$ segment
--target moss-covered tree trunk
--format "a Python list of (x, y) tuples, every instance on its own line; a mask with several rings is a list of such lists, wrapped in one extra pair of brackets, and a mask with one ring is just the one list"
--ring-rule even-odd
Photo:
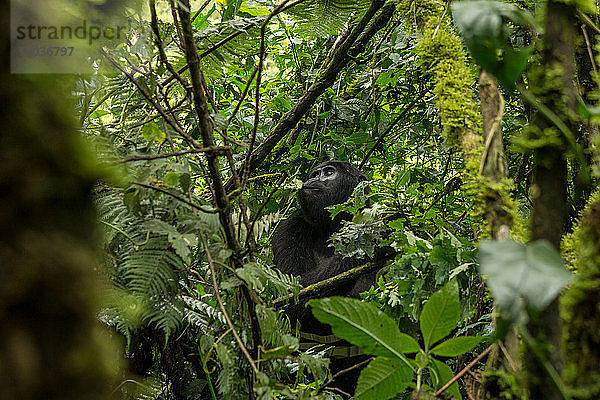
[(565, 357), (564, 380), (571, 387), (574, 399), (589, 400), (600, 398), (600, 259), (600, 192), (596, 192), (587, 207), (573, 236), (574, 252), (576, 257), (575, 266), (578, 271), (578, 279), (568, 290), (561, 300), (564, 319), (564, 347), (563, 352)]
[[(113, 352), (95, 317), (97, 285), (93, 268), (95, 261), (95, 219), (91, 195), (97, 171), (75, 131), (72, 118), (56, 84), (52, 84), (51, 77), (35, 77), (11, 75), (8, 66), (10, 42), (7, 29), (3, 29), (0, 51), (3, 61), (0, 71), (0, 89), (3, 105), (0, 114), (3, 126), (0, 136), (0, 227), (0, 343), (0, 399), (108, 399), (115, 388), (112, 380), (117, 370)], [(9, 27), (9, 6), (1, 14), (2, 26)]]
[[(546, 11), (545, 30), (541, 65), (530, 74), (530, 84), (531, 90), (546, 108), (555, 114), (572, 129), (573, 111), (575, 107), (574, 66), (575, 6), (549, 0)], [(534, 151), (535, 165), (535, 182), (531, 192), (534, 204), (531, 225), (532, 240), (545, 239), (558, 249), (564, 229), (567, 212), (566, 205), (566, 164), (565, 155), (567, 147), (564, 135), (548, 118), (548, 113), (537, 111), (533, 118), (531, 129), (534, 136), (539, 139), (538, 143), (546, 143)], [(561, 335), (558, 302), (556, 299), (527, 326), (544, 356), (559, 373), (561, 369), (561, 362), (559, 349)], [(562, 395), (541, 361), (529, 348), (524, 361), (528, 389), (530, 398), (551, 400), (562, 399)]]

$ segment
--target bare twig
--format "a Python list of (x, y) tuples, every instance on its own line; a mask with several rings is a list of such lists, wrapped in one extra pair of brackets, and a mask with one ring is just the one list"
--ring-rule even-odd
[(470, 363), (464, 368), (448, 382), (444, 386), (434, 393), (434, 396), (438, 396), (451, 386), (454, 383), (459, 379), (477, 363), (491, 351), (494, 345), (490, 345)]
[(214, 152), (218, 154), (225, 154), (229, 148), (225, 146), (214, 146), (209, 148), (191, 149), (160, 154), (135, 155), (129, 156), (119, 160), (119, 163), (122, 163), (134, 161), (150, 160), (166, 158), (188, 154), (202, 153), (207, 152)]
[(206, 0), (202, 5), (196, 12), (192, 18), (191, 17), (192, 22), (194, 22), (200, 14), (206, 7), (210, 2), (212, 0)]
[[(265, 34), (266, 28), (271, 19), (287, 6), (290, 0), (285, 0), (273, 10), (261, 25), (260, 36), (260, 47), (258, 64), (256, 70), (255, 108), (254, 123), (249, 146), (244, 163), (242, 167), (241, 176), (241, 188), (245, 187), (248, 176), (250, 159), (253, 151), (260, 118), (260, 87), (262, 76), (262, 72), (266, 49), (265, 46)], [(306, 0), (297, 0), (291, 3), (289, 7), (299, 4)]]
[(149, 0), (149, 4), (151, 13), (151, 27), (154, 34), (155, 44), (158, 49), (160, 58), (162, 62), (171, 74), (180, 82), (184, 89), (189, 87), (189, 83), (175, 71), (168, 59), (165, 52), (160, 35), (156, 10), (155, 0)]
[(253, 232), (255, 224), (260, 217), (263, 209), (270, 200), (281, 184), (285, 180), (286, 176), (282, 175), (271, 191), (267, 197), (262, 203), (253, 219), (251, 225), (249, 229), (250, 232)]
[(204, 242), (203, 244), (204, 248), (207, 259), (211, 273), (213, 285), (219, 306), (225, 318), (227, 323), (233, 334), (241, 350), (248, 360), (249, 363), (252, 367), (255, 373), (258, 372), (258, 369), (255, 362), (248, 351), (238, 334), (225, 308), (221, 298), (219, 288), (216, 279), (216, 271), (208, 248)]
[(353, 370), (361, 367), (366, 364), (370, 362), (375, 358), (373, 357), (368, 358), (368, 359), (353, 365), (347, 368), (337, 372), (337, 373), (333, 375), (331, 379), (328, 383), (333, 381), (334, 380), (338, 377)]
[(161, 188), (147, 184), (138, 182), (132, 182), (132, 184), (150, 189), (163, 193), (176, 199), (179, 201), (184, 203), (199, 211), (206, 213), (217, 213), (219, 210), (212, 210), (206, 209), (193, 203), (182, 197)]
[(255, 68), (252, 73), (240, 97), (236, 106), (230, 116), (227, 122), (227, 126), (229, 126), (239, 110), (248, 92), (252, 82), (257, 74), (258, 68)]
[(585, 24), (581, 24), (581, 29), (583, 33), (589, 58), (593, 68), (594, 71), (597, 75), (598, 71), (596, 65), (595, 59), (593, 53), (592, 48), (587, 32)]
[(106, 52), (104, 50), (100, 50), (101, 54), (104, 56), (120, 71), (132, 82), (147, 100), (159, 113), (162, 117), (178, 134), (182, 136), (189, 145), (196, 148), (202, 148), (203, 146), (186, 133), (176, 120), (171, 117), (144, 87), (128, 72), (121, 66), (119, 62)]
[(391, 131), (395, 126), (417, 103), (418, 99), (414, 99), (409, 105), (405, 107), (402, 111), (378, 138), (376, 142), (364, 157), (360, 164), (359, 169), (363, 170), (362, 169), (366, 163), (377, 147), (381, 145), (381, 144), (385, 138)]

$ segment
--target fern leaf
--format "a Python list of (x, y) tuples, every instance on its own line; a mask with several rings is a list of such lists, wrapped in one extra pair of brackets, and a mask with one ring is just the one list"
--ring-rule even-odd
[(322, 36), (336, 34), (346, 25), (352, 17), (357, 17), (367, 9), (371, 2), (368, 0), (310, 0), (302, 3), (300, 6), (293, 7), (286, 12), (294, 18), (295, 18), (299, 25), (300, 30), (308, 34), (315, 36)]

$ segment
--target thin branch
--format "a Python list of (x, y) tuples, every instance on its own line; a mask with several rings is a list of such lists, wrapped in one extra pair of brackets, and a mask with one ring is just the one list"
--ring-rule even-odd
[(154, 186), (146, 184), (139, 182), (132, 182), (132, 184), (150, 189), (157, 191), (172, 197), (179, 201), (184, 203), (199, 211), (206, 213), (217, 213), (219, 210), (211, 210), (203, 208), (193, 203), (182, 197), (172, 193), (164, 189)]
[(184, 131), (177, 121), (172, 118), (143, 86), (128, 72), (120, 65), (121, 64), (105, 51), (101, 48), (100, 52), (104, 56), (121, 72), (132, 82), (147, 100), (159, 113), (162, 117), (178, 134), (182, 136), (189, 145), (198, 149), (204, 147)]
[(438, 396), (451, 386), (454, 383), (459, 379), (477, 363), (491, 351), (494, 345), (490, 345), (490, 346), (480, 354), (470, 363), (464, 368), (448, 382), (444, 386), (434, 393), (434, 396)]
[(265, 46), (265, 36), (266, 28), (271, 19), (282, 10), (296, 5), (301, 3), (306, 0), (297, 0), (293, 2), (288, 6), (289, 0), (285, 0), (273, 10), (261, 25), (260, 35), (260, 46), (259, 59), (257, 67), (255, 97), (255, 111), (253, 128), (249, 148), (246, 154), (245, 160), (242, 166), (242, 171), (241, 175), (242, 179), (241, 184), (241, 188), (245, 187), (247, 181), (249, 170), (250, 161), (253, 151), (259, 123), (260, 115), (260, 87), (262, 76), (262, 72), (266, 49)]
[[(179, 45), (183, 50), (184, 43), (180, 28), (180, 25), (178, 21), (178, 18), (174, 2), (173, 0), (168, 0), (169, 2), (170, 7), (174, 25), (175, 25), (176, 30), (178, 39), (179, 39)], [(182, 72), (181, 68), (178, 72), (180, 74), (185, 71), (185, 68)], [(171, 79), (175, 79), (174, 75), (173, 77), (172, 75)]]
[(192, 22), (194, 22), (200, 14), (206, 7), (210, 2), (212, 0), (206, 0), (202, 5), (196, 12), (192, 18)]
[(244, 355), (245, 355), (253, 369), (256, 374), (258, 370), (255, 362), (242, 341), (233, 324), (225, 308), (221, 297), (219, 288), (216, 279), (216, 271), (208, 248), (203, 239), (203, 245), (211, 273), (212, 280), (215, 293), (218, 302), (221, 310), (231, 331)]
[(283, 115), (271, 132), (252, 153), (248, 167), (248, 172), (253, 172), (266, 158), (277, 144), (302, 118), (325, 90), (332, 86), (340, 71), (358, 54), (362, 52), (369, 41), (379, 30), (385, 27), (395, 12), (395, 3), (386, 4), (384, 9), (374, 20), (368, 28), (366, 27), (385, 2), (380, 0), (374, 0), (359, 22), (350, 29), (349, 33), (345, 36), (332, 49), (326, 60), (315, 81), (292, 109)]
[(404, 108), (401, 112), (394, 120), (378, 138), (375, 144), (371, 148), (368, 152), (363, 158), (359, 167), (361, 171), (364, 166), (377, 147), (381, 145), (381, 144), (385, 138), (391, 131), (395, 126), (416, 104), (418, 100), (415, 98), (409, 105)]
[[(241, 34), (246, 33), (248, 29), (256, 26), (259, 22), (252, 22), (237, 30), (214, 45), (206, 50), (199, 54), (199, 58), (201, 59), (207, 56), (216, 50)], [(287, 10), (292, 7), (297, 5), (307, 0), (297, 0), (296, 2), (280, 9), (279, 7), (275, 8), (278, 9), (277, 13), (272, 15), (276, 15)], [(177, 71), (180, 74), (186, 71), (189, 67), (189, 65), (185, 65)], [(170, 77), (163, 82), (163, 85), (165, 85), (172, 81), (175, 77)], [(287, 3), (288, 0), (284, 1)]]
[(160, 154), (134, 155), (126, 157), (118, 161), (120, 163), (124, 163), (134, 161), (148, 160), (152, 160), (172, 157), (179, 156), (187, 154), (191, 154), (209, 152), (214, 152), (221, 155), (225, 154), (230, 147), (225, 146), (214, 146), (212, 147), (196, 149), (191, 149)]
[[(177, 10), (179, 15), (185, 47), (185, 56), (190, 69), (194, 107), (198, 122), (198, 128), (204, 147), (210, 147), (214, 146), (213, 126), (208, 108), (206, 95), (202, 86), (202, 73), (200, 69), (198, 53), (194, 40), (189, 9), (189, 0), (180, 0), (177, 4)], [(229, 211), (229, 200), (224, 188), (216, 154), (208, 153), (206, 155), (208, 170), (212, 183), (215, 202), (219, 211), (219, 218), (224, 230), (229, 248), (237, 254), (240, 254), (240, 246), (234, 235), (233, 225)]]
[(229, 118), (227, 122), (227, 127), (229, 126), (239, 110), (248, 92), (252, 82), (254, 79), (257, 73), (258, 69), (256, 68), (255, 68), (252, 73), (252, 74), (247, 83), (241, 95), (235, 108)]
[(597, 75), (598, 71), (596, 65), (595, 59), (593, 53), (592, 48), (587, 32), (585, 24), (581, 24), (581, 29), (583, 33), (589, 58), (593, 68), (595, 74), (596, 73)]
[[(177, 8), (182, 28), (182, 32), (185, 43), (185, 56), (190, 69), (194, 107), (198, 120), (198, 126), (204, 147), (214, 146), (214, 139), (213, 122), (210, 117), (206, 97), (202, 85), (202, 72), (200, 68), (200, 60), (194, 38), (189, 9), (189, 0), (179, 0)], [(206, 153), (206, 159), (215, 201), (217, 206), (220, 223), (223, 228), (228, 246), (233, 252), (232, 261), (237, 269), (243, 267), (241, 257), (242, 251), (239, 242), (236, 237), (230, 212), (230, 201), (224, 186), (219, 166), (219, 161), (217, 155), (213, 153)], [(247, 302), (247, 308), (250, 320), (252, 351), (256, 359), (261, 343), (261, 333), (254, 303), (251, 298), (249, 287), (242, 286), (240, 292)], [(248, 354), (255, 372), (257, 371), (256, 366)], [(251, 398), (255, 397), (251, 387), (250, 392)], [(243, 351), (247, 352), (244, 346)]]
[(262, 203), (253, 219), (251, 225), (249, 229), (250, 232), (253, 232), (255, 224), (260, 217), (263, 210), (266, 205), (270, 200), (274, 194), (279, 188), (280, 185), (282, 184), (286, 177), (285, 175), (282, 175), (271, 191), (267, 197)]
[(327, 387), (327, 385), (334, 381), (334, 380), (340, 376), (349, 372), (355, 369), (360, 368), (365, 365), (371, 362), (376, 357), (369, 357), (369, 358), (360, 362), (349, 367), (339, 371), (335, 374), (324, 384), (320, 387), (318, 391), (320, 393), (323, 389), (327, 389), (330, 390), (334, 388), (331, 388)]
[(189, 88), (189, 83), (175, 71), (173, 67), (169, 61), (165, 52), (160, 34), (157, 15), (156, 11), (155, 0), (149, 0), (149, 4), (151, 13), (151, 27), (154, 34), (155, 44), (158, 49), (160, 58), (162, 62), (168, 70), (181, 84), (185, 88)]

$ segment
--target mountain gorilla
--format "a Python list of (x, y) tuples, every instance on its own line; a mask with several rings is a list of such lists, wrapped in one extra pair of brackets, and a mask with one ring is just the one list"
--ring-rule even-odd
[[(346, 213), (340, 213), (332, 220), (328, 211), (325, 207), (342, 203), (349, 199), (357, 185), (366, 178), (359, 170), (348, 162), (328, 161), (318, 165), (310, 172), (307, 180), (297, 194), (302, 215), (293, 216), (280, 223), (273, 235), (272, 243), (275, 266), (284, 273), (300, 276), (300, 282), (304, 287), (329, 278), (365, 263), (367, 259), (345, 258), (334, 253), (334, 249), (329, 246), (328, 239), (331, 234), (340, 230), (344, 219), (350, 219)], [(335, 346), (331, 362), (331, 372), (335, 373), (365, 359), (366, 356), (354, 356), (357, 349), (334, 337), (329, 326), (316, 321), (305, 301), (290, 306), (285, 310), (293, 323), (298, 320), (301, 339), (301, 348), (306, 349), (319, 343)], [(374, 281), (375, 271), (322, 293), (323, 298), (335, 295), (357, 297), (360, 292), (367, 290)], [(347, 393), (353, 393), (360, 370), (355, 369), (337, 378), (333, 385)]]

